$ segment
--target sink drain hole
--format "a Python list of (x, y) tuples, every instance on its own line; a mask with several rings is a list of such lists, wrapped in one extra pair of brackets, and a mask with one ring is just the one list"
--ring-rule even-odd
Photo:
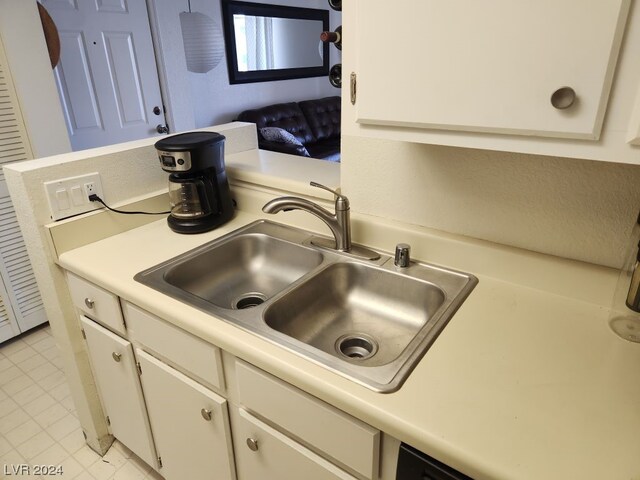
[(378, 351), (378, 346), (375, 340), (364, 334), (351, 334), (340, 337), (336, 342), (336, 350), (342, 355), (351, 359), (358, 360), (363, 360), (372, 357)]
[(233, 309), (244, 309), (251, 308), (257, 306), (261, 304), (266, 300), (266, 296), (258, 292), (252, 292), (243, 295), (237, 298), (233, 303)]

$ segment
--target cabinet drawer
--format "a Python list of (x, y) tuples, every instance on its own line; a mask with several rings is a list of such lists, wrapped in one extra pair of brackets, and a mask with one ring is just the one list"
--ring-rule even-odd
[(221, 391), (225, 388), (221, 354), (218, 348), (174, 326), (127, 302), (123, 302), (123, 309), (132, 337), (147, 349), (156, 355), (197, 380)]
[(267, 480), (356, 480), (355, 478), (286, 436), (257, 419), (243, 409), (237, 409), (238, 415), (234, 417), (233, 427), (236, 443), (236, 458), (239, 478)]
[(370, 479), (378, 477), (380, 432), (372, 427), (318, 399), (259, 370), (241, 361), (236, 361), (236, 372), (240, 403), (245, 407), (271, 421), (287, 432), (312, 446), (346, 468)]
[(67, 280), (73, 304), (89, 317), (118, 333), (125, 335), (126, 331), (118, 297), (111, 293), (71, 273), (67, 272)]

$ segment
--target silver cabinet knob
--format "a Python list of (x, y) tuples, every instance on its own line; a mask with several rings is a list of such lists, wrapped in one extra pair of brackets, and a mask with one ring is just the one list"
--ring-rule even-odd
[(122, 354), (115, 352), (112, 353), (112, 357), (116, 362), (120, 362)]
[(258, 451), (258, 440), (256, 439), (251, 438), (247, 438), (246, 443), (250, 450), (254, 451)]
[(93, 302), (95, 301), (89, 298), (87, 296), (84, 300), (85, 305), (89, 308), (92, 309), (93, 309), (95, 303)]
[(211, 421), (212, 417), (212, 411), (208, 409), (204, 408), (202, 408), (200, 414), (201, 412), (201, 416), (207, 421)]
[(560, 88), (553, 92), (550, 100), (553, 107), (561, 110), (566, 109), (570, 107), (575, 103), (576, 97), (576, 93), (573, 88), (565, 86)]

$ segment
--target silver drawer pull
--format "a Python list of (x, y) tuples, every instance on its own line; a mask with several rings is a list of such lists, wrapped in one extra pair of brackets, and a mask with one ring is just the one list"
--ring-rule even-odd
[(201, 413), (201, 416), (207, 421), (211, 421), (212, 417), (212, 413), (211, 410), (203, 408), (200, 413)]
[(115, 352), (112, 353), (112, 357), (116, 362), (120, 362), (122, 354)]
[(251, 438), (247, 438), (246, 443), (250, 450), (254, 451), (258, 451), (258, 440)]
[(91, 309), (93, 309), (94, 305), (94, 300), (91, 299), (87, 297), (87, 298), (84, 299), (84, 302), (87, 307)]

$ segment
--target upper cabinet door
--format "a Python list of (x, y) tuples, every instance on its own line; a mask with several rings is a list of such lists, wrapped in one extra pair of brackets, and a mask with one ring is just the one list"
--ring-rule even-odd
[[(549, 0), (527, 1), (499, 0), (472, 1), (404, 0), (370, 0), (358, 2), (356, 39), (357, 121), (362, 124), (383, 125), (582, 139), (599, 139), (612, 80), (629, 10), (630, 0)], [(564, 88), (556, 96), (552, 105), (553, 93)]]

